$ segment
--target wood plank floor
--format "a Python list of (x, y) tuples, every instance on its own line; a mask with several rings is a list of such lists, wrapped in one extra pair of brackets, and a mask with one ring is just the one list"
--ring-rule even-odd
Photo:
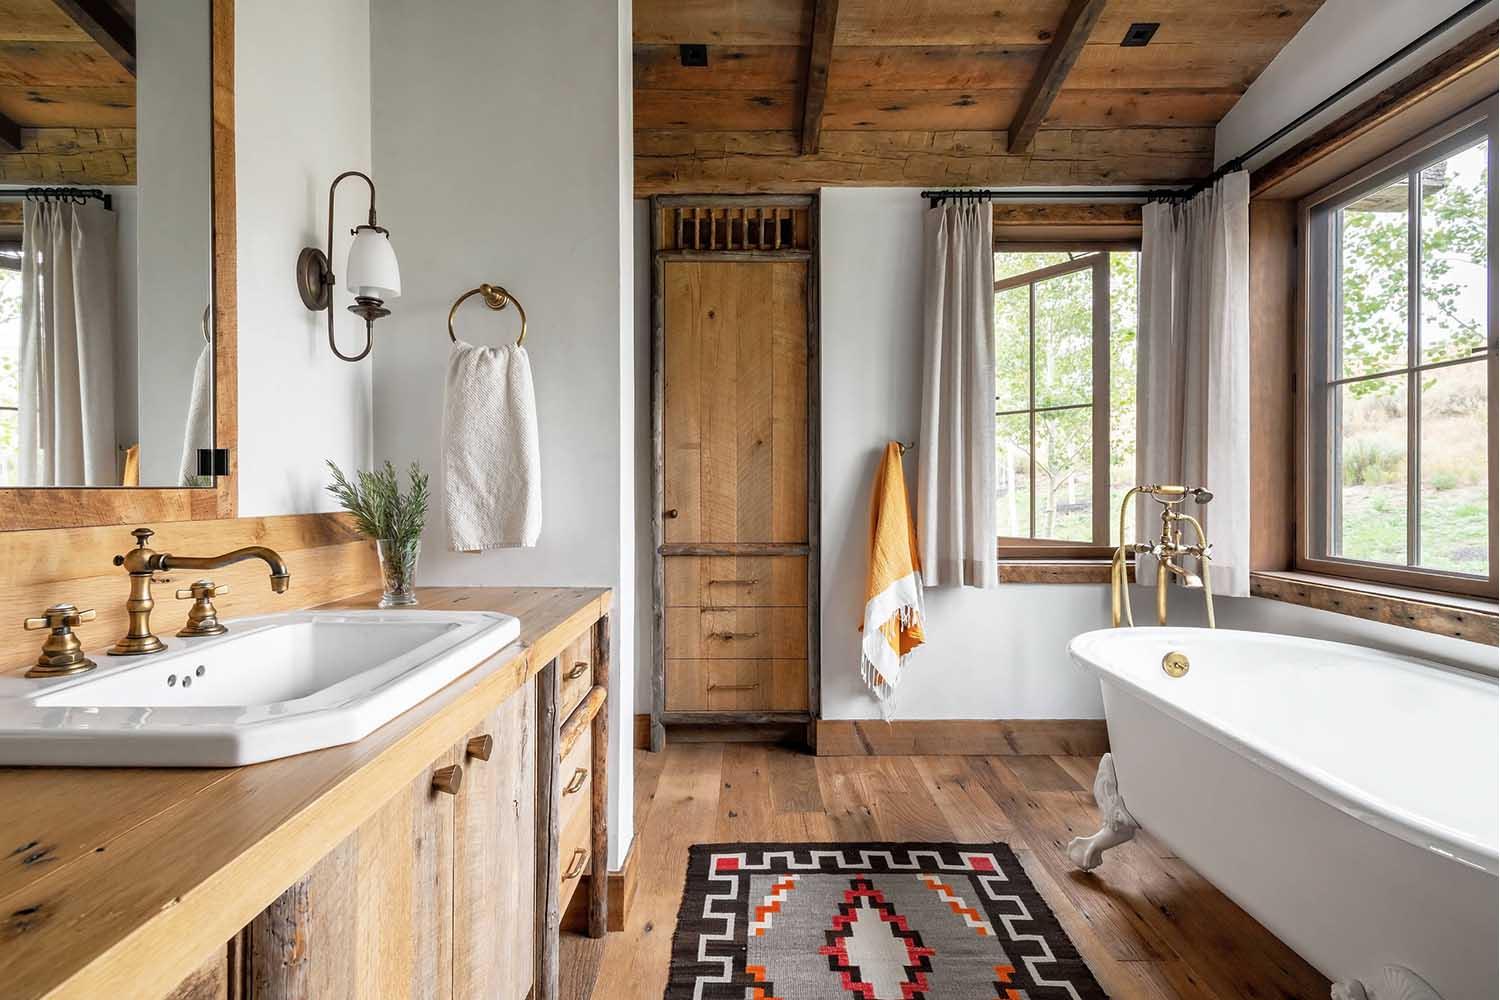
[(718, 841), (1007, 841), (1106, 991), (1115, 998), (1288, 998), (1320, 1000), (1329, 996), (1329, 982), (1165, 848), (1144, 835), (1112, 851), (1093, 874), (1075, 871), (1063, 853), (1071, 837), (1096, 831), (1099, 819), (1090, 791), (1097, 759), (1075, 757), (943, 757), (819, 758), (764, 744), (670, 743), (664, 753), (636, 752), (636, 797), (638, 889), (626, 929), (599, 941), (564, 934), (562, 996), (567, 1000), (659, 1000), (664, 991), (689, 844)]

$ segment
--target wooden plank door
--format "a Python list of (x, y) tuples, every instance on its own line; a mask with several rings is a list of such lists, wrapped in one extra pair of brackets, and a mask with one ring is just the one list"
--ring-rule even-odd
[(666, 544), (806, 543), (808, 539), (808, 478), (807, 261), (732, 261), (672, 260), (665, 265), (663, 540)]
[[(809, 601), (815, 564), (810, 499), (812, 422), (809, 329), (811, 253), (795, 251), (719, 257), (690, 251), (658, 256), (658, 381), (660, 538), (657, 603), (661, 656), (654, 705), (657, 721), (796, 722), (809, 718)], [(653, 746), (664, 735), (653, 725)]]
[[(454, 997), (524, 1000), (533, 985), (536, 761), (533, 685), (526, 684), (470, 732), (464, 747), (464, 786), (455, 800), (453, 932)], [(483, 760), (470, 751), (470, 741), (491, 739), (491, 759)]]

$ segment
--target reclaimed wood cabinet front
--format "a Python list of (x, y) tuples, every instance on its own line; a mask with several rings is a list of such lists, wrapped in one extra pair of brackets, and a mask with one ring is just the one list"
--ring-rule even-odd
[[(605, 831), (603, 812), (607, 734), (603, 704), (608, 675), (608, 619), (603, 617), (565, 646), (561, 654), (407, 784), (255, 919), (229, 951), (242, 964), (243, 995), (256, 999), (397, 997), (553, 1000), (556, 996), (558, 914), (586, 869), (592, 878), (590, 934), (604, 933)], [(565, 756), (572, 769), (564, 773), (560, 740), (569, 738), (558, 718), (559, 678), (569, 672), (596, 681), (569, 708), (581, 731)]]

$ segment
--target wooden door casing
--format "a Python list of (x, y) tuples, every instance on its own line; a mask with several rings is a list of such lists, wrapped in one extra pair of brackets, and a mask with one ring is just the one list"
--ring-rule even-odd
[[(655, 547), (653, 595), (657, 640), (653, 666), (651, 747), (662, 748), (668, 723), (804, 723), (818, 717), (819, 515), (817, 204), (816, 196), (665, 196), (652, 199), (653, 288), (652, 389), (654, 469), (653, 526)], [(732, 241), (685, 248), (674, 242), (673, 218), (723, 215), (731, 237), (738, 214), (771, 210), (808, 223), (790, 226), (791, 241), (775, 248), (741, 249)], [(680, 628), (687, 615), (776, 620), (775, 643), (755, 645), (747, 634), (766, 630), (734, 627), (736, 644), (713, 651), (672, 649), (673, 638), (696, 630)], [(747, 672), (775, 683), (729, 684), (709, 676)], [(795, 623), (806, 633), (799, 644), (783, 635)], [(804, 677), (805, 696), (790, 696), (789, 685)], [(710, 658), (746, 662), (707, 667)], [(674, 664), (688, 672), (669, 678)]]

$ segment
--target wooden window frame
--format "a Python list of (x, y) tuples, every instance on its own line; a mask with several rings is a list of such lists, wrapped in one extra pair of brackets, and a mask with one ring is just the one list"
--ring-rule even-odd
[[(1500, 384), (1497, 374), (1497, 299), (1494, 283), (1497, 266), (1497, 159), (1500, 155), (1496, 115), (1489, 100), (1472, 107), (1302, 199), (1298, 204), (1300, 300), (1297, 316), (1298, 395), (1296, 445), (1296, 519), (1294, 568), (1302, 572), (1443, 593), (1491, 598), (1497, 596), (1497, 533), (1495, 525), (1500, 448), (1497, 444), (1496, 407)], [(1326, 524), (1331, 510), (1329, 465), (1330, 387), (1349, 380), (1329, 380), (1332, 344), (1328, 335), (1328, 296), (1320, 293), (1332, 279), (1336, 246), (1327, 235), (1334, 210), (1356, 197), (1423, 168), (1432, 161), (1470, 145), (1481, 134), (1489, 139), (1488, 251), (1491, 292), (1487, 310), (1488, 457), (1489, 521), (1488, 577), (1329, 556)], [(1392, 371), (1408, 377), (1408, 533), (1419, 532), (1420, 448), (1420, 406), (1412, 397), (1420, 372), (1467, 361), (1423, 364), (1414, 354), (1418, 286), (1408, 282), (1408, 363)], [(1411, 245), (1408, 268), (1419, 267), (1420, 241)], [(1408, 197), (1418, 200), (1421, 191), (1411, 190)]]
[[(1031, 453), (1031, 525), (1035, 532), (1036, 414), (1067, 409), (1092, 408), (1092, 542), (1000, 536), (997, 541), (998, 559), (1097, 559), (1110, 557), (1116, 549), (1109, 544), (1109, 470), (1110, 334), (1110, 249), (1090, 247), (1078, 258), (995, 281), (994, 294), (1020, 287), (1031, 287), (1032, 308), (1029, 314), (1028, 343), (1031, 363), (1028, 406), (1002, 412), (997, 408), (995, 417), (1024, 413), (1029, 414)], [(1093, 270), (1093, 312), (1092, 391), (1090, 403), (1060, 407), (1035, 407), (1035, 286), (1038, 282), (1085, 270)], [(1006, 243), (994, 246), (994, 252), (1001, 253), (1029, 249), (1043, 249), (1059, 252), (1080, 250), (1077, 243), (1027, 244)], [(1123, 247), (1133, 252), (1139, 247)]]

